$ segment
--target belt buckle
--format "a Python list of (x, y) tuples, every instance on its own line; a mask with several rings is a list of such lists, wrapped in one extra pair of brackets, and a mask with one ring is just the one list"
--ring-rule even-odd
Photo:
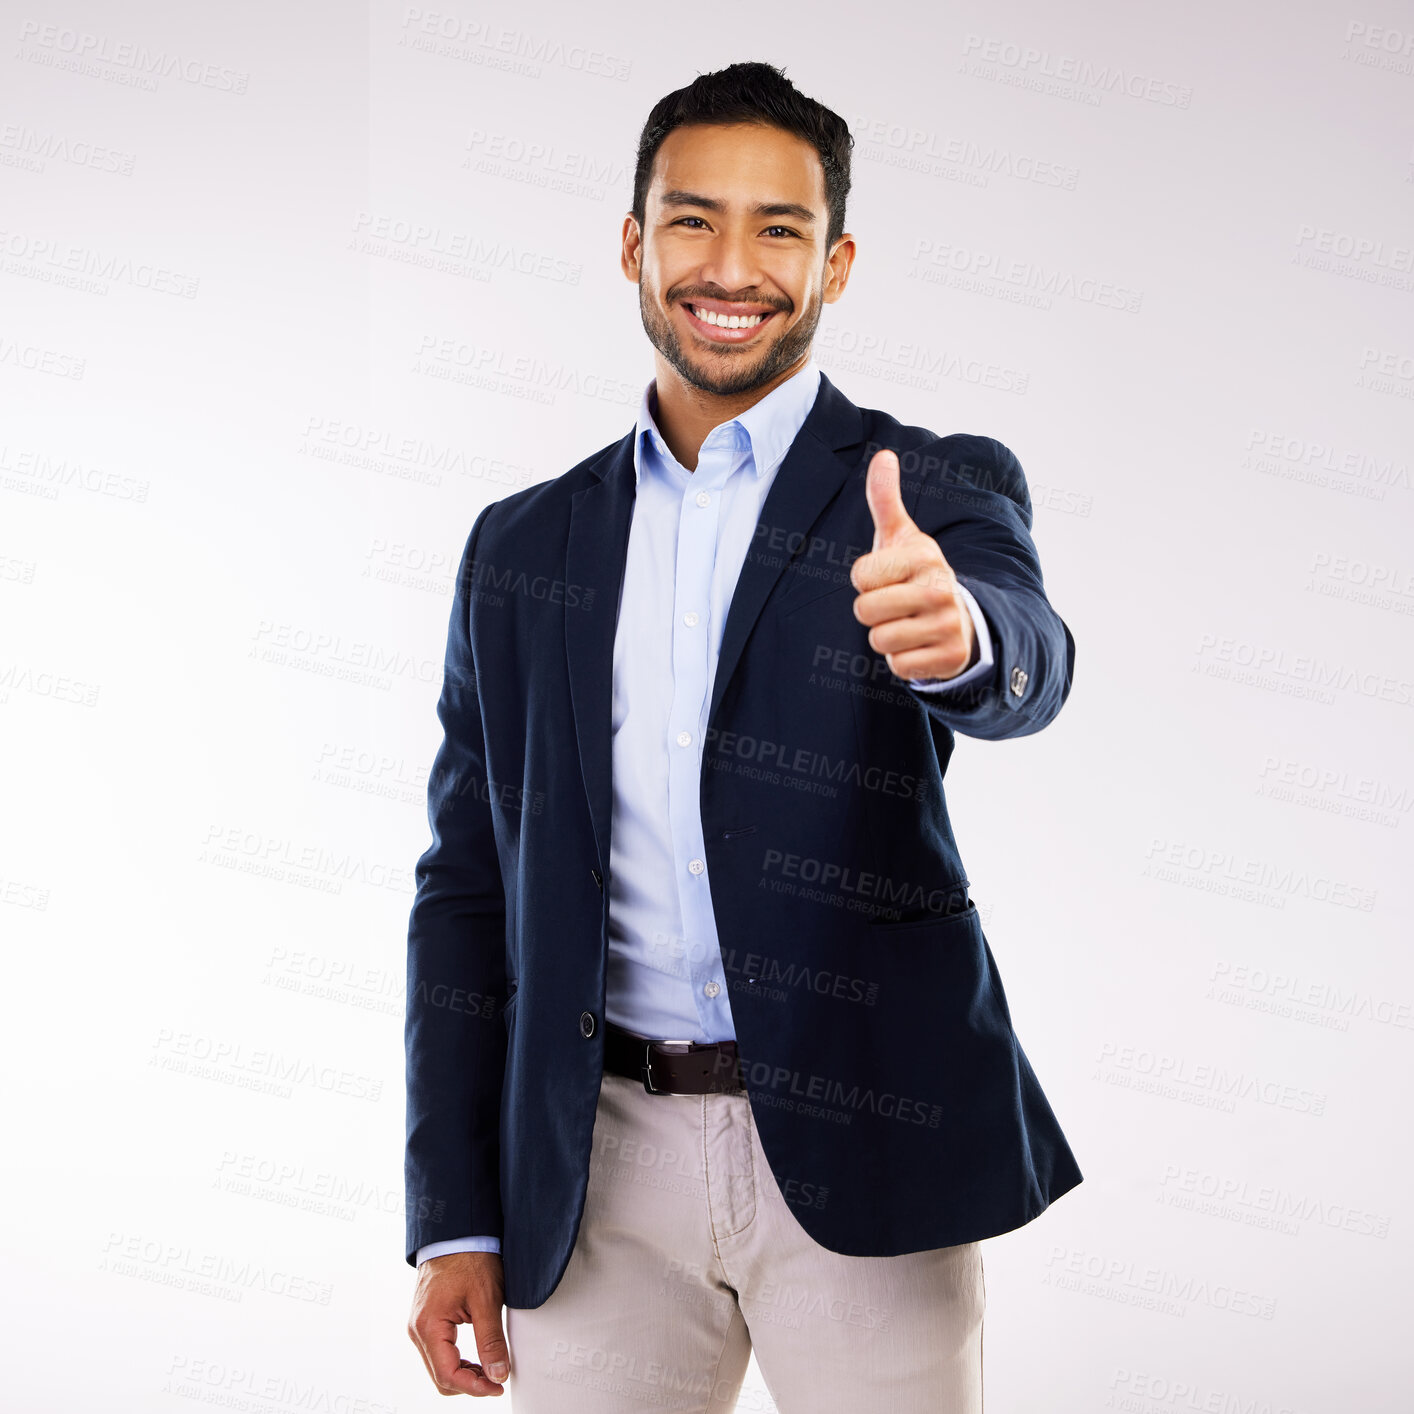
[(645, 1090), (650, 1094), (675, 1094), (670, 1090), (656, 1088), (652, 1082), (652, 1054), (654, 1046), (666, 1047), (681, 1046), (684, 1050), (675, 1054), (686, 1054), (693, 1043), (691, 1040), (679, 1040), (675, 1039), (659, 1041), (651, 1039), (645, 1042), (645, 1057), (642, 1067), (642, 1079)]

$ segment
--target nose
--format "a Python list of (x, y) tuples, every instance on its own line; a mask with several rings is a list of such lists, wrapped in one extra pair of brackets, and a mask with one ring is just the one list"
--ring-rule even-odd
[(759, 262), (758, 253), (753, 237), (744, 230), (723, 230), (716, 234), (705, 251), (698, 273), (701, 283), (716, 285), (729, 297), (746, 290), (760, 288), (765, 281), (765, 274)]

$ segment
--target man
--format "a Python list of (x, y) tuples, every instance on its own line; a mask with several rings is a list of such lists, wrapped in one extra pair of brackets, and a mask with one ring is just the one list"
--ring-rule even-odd
[[(445, 733), (428, 790), (433, 843), (420, 860), (409, 934), (407, 1256), (419, 1269), (410, 1333), (443, 1393), (501, 1394), (508, 1379), (517, 1411), (733, 1408), (751, 1349), (781, 1411), (979, 1411), (984, 1296), (979, 1241), (1029, 1222), (1082, 1175), (1019, 1044), (953, 837), (941, 782), (958, 733), (992, 741), (1040, 731), (1069, 694), (1074, 642), (1044, 594), (1023, 470), (1004, 445), (982, 436), (938, 436), (853, 404), (810, 361), (821, 306), (843, 296), (856, 248), (843, 226), (851, 141), (846, 125), (766, 64), (736, 64), (656, 104), (644, 129), (621, 253), (656, 359), (634, 431), (553, 481), (505, 497), (476, 516), (458, 575), (438, 711)], [(472, 1324), (480, 1363), (459, 1358), (456, 1324)]]

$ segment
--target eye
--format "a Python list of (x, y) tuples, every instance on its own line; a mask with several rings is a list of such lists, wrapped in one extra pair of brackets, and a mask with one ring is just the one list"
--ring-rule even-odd
[(797, 234), (793, 229), (784, 226), (776, 225), (767, 228), (767, 232), (779, 232), (789, 236), (793, 236)]
[(705, 222), (702, 218), (695, 216), (685, 216), (674, 221), (670, 224), (677, 225), (689, 221), (695, 221), (699, 222), (705, 227)]

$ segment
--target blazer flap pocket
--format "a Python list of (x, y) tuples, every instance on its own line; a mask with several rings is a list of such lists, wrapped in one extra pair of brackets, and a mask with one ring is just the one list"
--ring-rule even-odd
[(935, 931), (941, 936), (956, 931), (964, 931), (978, 916), (977, 905), (966, 895), (951, 908), (926, 914), (922, 916), (897, 920), (877, 918), (870, 921), (869, 930), (871, 936), (883, 936), (919, 934)]

